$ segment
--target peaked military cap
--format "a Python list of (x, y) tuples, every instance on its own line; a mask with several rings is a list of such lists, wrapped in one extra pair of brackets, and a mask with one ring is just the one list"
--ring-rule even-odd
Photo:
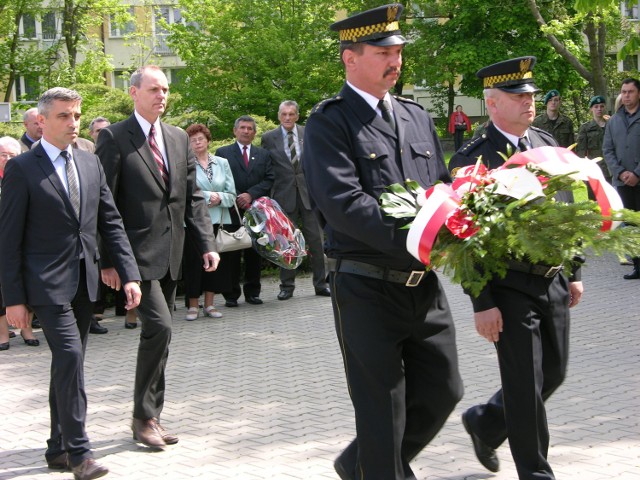
[(536, 57), (532, 56), (525, 56), (512, 59), (496, 63), (481, 69), (475, 75), (483, 81), (483, 88), (487, 89), (492, 88), (496, 88), (509, 93), (536, 93), (540, 91), (534, 83), (532, 70), (536, 62)]
[(550, 99), (555, 97), (557, 96), (559, 97), (560, 96), (560, 92), (558, 90), (554, 89), (553, 89), (548, 92), (545, 95), (543, 99), (543, 105), (546, 105)]
[(590, 109), (592, 107), (595, 105), (600, 104), (605, 104), (606, 102), (605, 98), (603, 96), (597, 95), (599, 96), (592, 96), (590, 100), (588, 105)]
[(402, 45), (406, 43), (406, 38), (402, 36), (398, 20), (403, 9), (401, 4), (395, 3), (368, 10), (332, 24), (329, 28), (334, 31), (338, 31), (341, 45), (348, 45), (358, 43), (365, 43), (376, 46), (385, 46)]

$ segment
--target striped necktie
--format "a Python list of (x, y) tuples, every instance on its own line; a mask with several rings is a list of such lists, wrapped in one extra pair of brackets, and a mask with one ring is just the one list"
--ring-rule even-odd
[(60, 155), (65, 161), (65, 169), (67, 180), (69, 198), (77, 218), (79, 219), (80, 209), (80, 197), (78, 181), (73, 164), (73, 160), (67, 150), (60, 151)]
[(151, 128), (149, 132), (148, 141), (151, 149), (160, 174), (168, 190), (169, 187), (169, 175), (161, 152), (156, 141), (155, 136), (155, 130), (154, 125), (151, 125)]
[(290, 152), (290, 159), (292, 164), (295, 165), (298, 161), (298, 157), (296, 149), (295, 140), (295, 138), (292, 130), (287, 132), (287, 137), (288, 145)]

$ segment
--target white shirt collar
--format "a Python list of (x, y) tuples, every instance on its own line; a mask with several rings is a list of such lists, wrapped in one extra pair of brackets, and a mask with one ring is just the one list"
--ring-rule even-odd
[[(354, 85), (347, 81), (347, 85), (351, 88), (369, 104), (374, 111), (381, 117), (381, 112), (379, 111), (378, 106), (380, 99), (354, 86)], [(392, 109), (393, 107), (390, 100), (390, 96), (388, 91), (383, 98), (383, 100), (387, 101)]]
[[(519, 139), (522, 137), (508, 133), (501, 129), (494, 123), (495, 128), (501, 133), (511, 142), (513, 146), (518, 147)], [(527, 138), (528, 142), (531, 143), (529, 137), (528, 132), (528, 128), (527, 130), (523, 136)]]
[[(60, 155), (62, 150), (57, 147), (46, 141), (44, 137), (40, 138), (40, 143), (45, 151), (49, 157), (52, 163), (56, 161)], [(69, 144), (65, 150), (69, 153), (71, 159), (73, 157), (72, 148)]]
[[(152, 124), (149, 122), (136, 111), (134, 109), (134, 114), (136, 118), (146, 137), (148, 137)], [(160, 121), (159, 116), (153, 124), (155, 128), (156, 135), (156, 139), (162, 136), (162, 133), (160, 125)], [(156, 142), (159, 144), (161, 142)]]

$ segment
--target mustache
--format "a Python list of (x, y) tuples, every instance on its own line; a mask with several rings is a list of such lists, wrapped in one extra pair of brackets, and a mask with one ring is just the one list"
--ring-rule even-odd
[(385, 77), (390, 74), (395, 73), (397, 73), (398, 77), (401, 73), (401, 69), (400, 68), (390, 67), (384, 72), (383, 77)]

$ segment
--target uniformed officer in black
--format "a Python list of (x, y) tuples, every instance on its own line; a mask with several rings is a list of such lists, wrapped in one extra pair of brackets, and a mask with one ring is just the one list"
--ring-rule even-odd
[(318, 103), (306, 123), (303, 165), (310, 195), (326, 226), (326, 252), (331, 261), (330, 286), (337, 334), (343, 356), (346, 377), (356, 416), (356, 438), (335, 461), (336, 471), (343, 480), (373, 480), (416, 479), (408, 463), (436, 436), (464, 391), (458, 369), (454, 326), (445, 294), (437, 277), (406, 251), (407, 230), (400, 229), (404, 222), (385, 215), (379, 206), (379, 198), (387, 186), (411, 178), (427, 188), (439, 180), (450, 181), (432, 119), (418, 103), (388, 94), (400, 76), (404, 39), (397, 23), (403, 6), (392, 3), (334, 23), (331, 28), (339, 32), (347, 83), (336, 97)]
[[(494, 472), (500, 470), (496, 450), (507, 438), (520, 480), (539, 480), (555, 478), (547, 459), (549, 436), (544, 403), (564, 380), (567, 366), (569, 335), (569, 308), (579, 303), (583, 289), (578, 270), (571, 279), (553, 266), (510, 261), (506, 277), (492, 279), (478, 297), (471, 297), (476, 327), (479, 334), (496, 345), (503, 387), (487, 403), (469, 408), (462, 416), (463, 425), (471, 437), (476, 455), (486, 468)], [(485, 102), (492, 121), (486, 133), (464, 145), (452, 159), (453, 168), (476, 163), (479, 156), (492, 169), (504, 162), (498, 151), (508, 156), (510, 152), (547, 145), (557, 145), (550, 134), (528, 126), (535, 117), (534, 93), (538, 91), (534, 83), (531, 70), (535, 62), (535, 57), (520, 57), (483, 68), (476, 75), (483, 80)], [(560, 199), (568, 202), (570, 196)]]

